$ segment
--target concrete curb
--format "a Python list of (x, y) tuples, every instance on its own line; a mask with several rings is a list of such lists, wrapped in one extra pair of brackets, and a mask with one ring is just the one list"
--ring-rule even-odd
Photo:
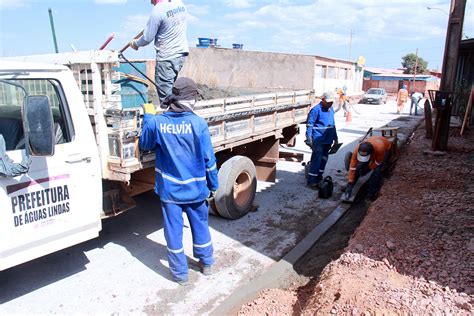
[(221, 303), (219, 307), (210, 314), (213, 315), (224, 315), (237, 314), (242, 305), (256, 297), (261, 290), (268, 288), (278, 287), (280, 283), (288, 277), (294, 271), (293, 266), (305, 253), (309, 251), (314, 244), (342, 217), (349, 208), (351, 204), (340, 204), (300, 242), (287, 254), (279, 261), (274, 264), (263, 274), (252, 280), (247, 284), (241, 287)]
[[(211, 312), (210, 315), (220, 316), (221, 315), (236, 315), (243, 304), (255, 298), (263, 289), (279, 287), (294, 271), (293, 265), (308, 252), (311, 248), (346, 212), (350, 208), (351, 204), (340, 203), (335, 209), (286, 255), (282, 259), (275, 263), (266, 271), (261, 275), (252, 280), (247, 284), (240, 287), (236, 290), (220, 304), (218, 308)], [(408, 139), (411, 135), (418, 127), (424, 119), (420, 119), (420, 121), (411, 128), (407, 128), (407, 133), (399, 134), (398, 145), (400, 149), (407, 143)], [(363, 186), (368, 179), (368, 175), (359, 180), (358, 185)]]

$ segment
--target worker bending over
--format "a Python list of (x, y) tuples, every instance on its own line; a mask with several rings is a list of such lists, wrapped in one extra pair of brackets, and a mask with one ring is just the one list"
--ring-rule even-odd
[(359, 144), (354, 151), (351, 158), (348, 176), (348, 183), (342, 196), (342, 200), (349, 200), (354, 186), (358, 179), (373, 170), (373, 172), (368, 181), (368, 192), (367, 197), (372, 200), (375, 199), (377, 194), (380, 189), (382, 177), (382, 172), (388, 164), (392, 154), (392, 142), (384, 136), (371, 136), (365, 141)]
[(197, 96), (197, 84), (189, 78), (182, 77), (177, 79), (173, 87), (172, 94), (165, 99), (164, 103), (170, 107), (168, 111), (160, 115), (155, 115), (155, 110), (152, 104), (145, 104), (144, 123), (140, 140), (140, 146), (142, 150), (155, 150), (156, 154), (155, 167), (156, 174), (155, 191), (160, 197), (164, 223), (164, 232), (167, 245), (169, 266), (174, 280), (182, 286), (188, 283), (188, 267), (182, 241), (183, 233), (183, 211), (187, 215), (190, 225), (193, 241), (193, 256), (199, 260), (202, 273), (208, 275), (212, 273), (211, 268), (214, 262), (213, 255), (213, 248), (208, 223), (208, 205), (207, 198), (212, 197), (218, 186), (216, 160), (212, 145), (207, 122), (193, 112)]

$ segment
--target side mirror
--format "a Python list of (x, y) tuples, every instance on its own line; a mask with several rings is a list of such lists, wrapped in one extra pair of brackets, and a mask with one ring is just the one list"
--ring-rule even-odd
[(54, 155), (55, 140), (54, 135), (53, 117), (48, 98), (44, 95), (35, 95), (33, 96), (28, 96), (24, 110), (24, 122), (26, 145), (28, 146), (30, 154), (33, 156), (50, 156)]

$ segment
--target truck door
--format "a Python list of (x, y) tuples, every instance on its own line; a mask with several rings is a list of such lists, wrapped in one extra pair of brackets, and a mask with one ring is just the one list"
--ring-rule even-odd
[[(0, 271), (13, 266), (98, 236), (101, 226), (100, 217), (102, 194), (100, 164), (92, 129), (89, 123), (87, 114), (82, 103), (82, 112), (73, 109), (79, 100), (68, 100), (68, 89), (78, 89), (71, 74), (63, 71), (64, 83), (59, 72), (51, 74), (57, 79), (17, 79), (13, 81), (18, 85), (23, 86), (24, 90), (6, 83), (8, 80), (0, 81), (0, 134), (4, 136), (6, 147), (6, 155), (15, 162), (20, 162), (25, 156), (25, 136), (23, 128), (22, 109), (25, 91), (30, 95), (47, 95), (51, 106), (54, 121), (55, 141), (54, 155), (47, 157), (30, 156), (31, 164), (28, 172), (16, 177), (0, 177)], [(72, 92), (73, 97), (81, 94)]]

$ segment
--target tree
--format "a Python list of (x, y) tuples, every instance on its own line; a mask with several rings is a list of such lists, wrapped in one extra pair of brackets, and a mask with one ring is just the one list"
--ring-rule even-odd
[[(402, 67), (405, 68), (404, 73), (407, 74), (414, 74), (415, 72), (414, 71), (417, 57), (416, 54), (411, 53), (402, 57)], [(418, 63), (416, 68), (416, 72), (418, 74), (422, 74), (426, 72), (427, 71), (428, 63), (425, 61), (420, 57), (418, 57)]]

